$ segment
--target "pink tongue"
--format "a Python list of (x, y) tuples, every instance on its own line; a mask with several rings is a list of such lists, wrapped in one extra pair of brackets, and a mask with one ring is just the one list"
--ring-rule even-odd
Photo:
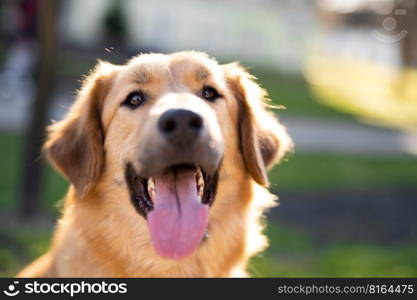
[(163, 175), (155, 177), (155, 187), (154, 208), (149, 213), (147, 217), (151, 238), (154, 247), (158, 254), (167, 258), (180, 259), (192, 253), (198, 246), (206, 230), (208, 219), (208, 206), (201, 204), (197, 191), (195, 175), (193, 170), (182, 170), (176, 171), (171, 171)]

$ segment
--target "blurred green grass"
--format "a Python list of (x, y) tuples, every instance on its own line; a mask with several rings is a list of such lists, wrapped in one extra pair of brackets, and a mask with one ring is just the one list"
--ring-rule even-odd
[[(3, 168), (0, 168), (0, 178), (3, 178), (0, 182), (0, 209), (5, 210), (10, 210), (17, 207), (17, 200), (19, 196), (19, 181), (21, 169), (21, 164), (22, 148), (24, 144), (22, 136), (12, 133), (0, 132), (0, 164)], [(65, 194), (66, 188), (68, 185), (64, 178), (59, 175), (48, 165), (43, 175), (45, 180), (42, 189), (42, 207), (47, 211), (55, 214), (57, 211), (57, 203)], [(41, 154), (38, 159), (42, 159)]]
[(0, 244), (2, 245), (0, 248), (0, 277), (8, 277), (15, 276), (19, 270), (36, 258), (45, 253), (49, 246), (51, 239), (52, 228), (48, 229), (43, 226), (39, 228), (31, 225), (21, 225), (17, 227), (13, 226), (3, 227), (0, 230)]
[(351, 156), (340, 154), (308, 153), (296, 153), (271, 170), (269, 174), (272, 189), (301, 190), (317, 191), (325, 189), (350, 188), (361, 189), (359, 188), (398, 187), (417, 187), (417, 158), (409, 156), (388, 157), (380, 156), (358, 155)]
[(263, 253), (254, 258), (250, 266), (250, 271), (253, 277), (368, 277), (417, 277), (417, 244), (400, 246), (385, 246), (372, 244), (352, 242), (339, 242), (328, 244), (318, 244), (305, 234), (278, 224), (270, 223), (266, 232), (270, 240), (270, 247)]
[(261, 86), (267, 90), (272, 105), (281, 105), (285, 107), (284, 111), (279, 109), (275, 110), (279, 115), (296, 115), (299, 117), (310, 117), (344, 120), (353, 120), (355, 119), (354, 115), (347, 113), (341, 111), (329, 106), (324, 106), (317, 101), (312, 93), (306, 80), (302, 77), (285, 75), (272, 71), (256, 68), (248, 70), (257, 77)]

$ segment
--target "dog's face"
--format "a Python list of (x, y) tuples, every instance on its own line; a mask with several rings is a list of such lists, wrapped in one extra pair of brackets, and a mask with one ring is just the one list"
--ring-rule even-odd
[(84, 198), (95, 190), (99, 182), (118, 182), (131, 203), (131, 208), (146, 221), (154, 249), (161, 256), (174, 259), (182, 259), (197, 249), (207, 231), (212, 208), (221, 197), (217, 196), (218, 189), (225, 190), (239, 180), (250, 179), (262, 185), (267, 185), (266, 169), (284, 155), (291, 147), (291, 142), (284, 129), (265, 108), (263, 90), (258, 87), (249, 74), (236, 64), (220, 65), (202, 53), (184, 52), (170, 55), (154, 54), (140, 55), (121, 67), (102, 62), (87, 79), (78, 99), (65, 119), (51, 126), (49, 138), (45, 145), (45, 150), (53, 164), (72, 182), (80, 198)]

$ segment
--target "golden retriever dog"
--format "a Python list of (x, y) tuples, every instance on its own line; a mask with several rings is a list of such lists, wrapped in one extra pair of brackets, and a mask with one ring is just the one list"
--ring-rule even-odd
[(180, 52), (172, 54), (143, 54), (133, 58), (126, 65), (115, 65), (101, 61), (86, 79), (75, 101), (65, 119), (50, 125), (44, 151), (48, 159), (71, 183), (65, 199), (62, 216), (57, 225), (50, 250), (19, 273), (19, 277), (230, 277), (245, 276), (248, 259), (266, 247), (267, 241), (263, 235), (262, 214), (265, 209), (274, 205), (275, 197), (268, 192), (267, 169), (279, 161), (293, 146), (285, 129), (267, 109), (266, 92), (257, 85), (254, 78), (237, 63), (221, 65), (201, 52)]

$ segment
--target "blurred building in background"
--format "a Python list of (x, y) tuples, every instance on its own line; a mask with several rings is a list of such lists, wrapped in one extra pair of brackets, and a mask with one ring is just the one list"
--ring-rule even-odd
[[(192, 1), (183, 0), (177, 1), (160, 0), (152, 1), (139, 1), (131, 0), (123, 1), (95, 0), (87, 2), (80, 0), (66, 2), (65, 16), (62, 20), (63, 35), (69, 40), (89, 48), (99, 41), (105, 40), (106, 34), (101, 23), (109, 8), (115, 5), (119, 5), (120, 12), (128, 30), (123, 35), (124, 42), (134, 49), (143, 49), (166, 52), (171, 52), (186, 49), (194, 49), (207, 52), (214, 56), (226, 60), (235, 60), (237, 52), (240, 59), (254, 65), (272, 68), (278, 68), (294, 72), (300, 72), (303, 57), (306, 51), (308, 42), (315, 32), (317, 23), (313, 6), (314, 2), (309, 0), (293, 1), (288, 0), (280, 1), (269, 0), (229, 1), (214, 0)], [(80, 20), (74, 23), (74, 19)]]

